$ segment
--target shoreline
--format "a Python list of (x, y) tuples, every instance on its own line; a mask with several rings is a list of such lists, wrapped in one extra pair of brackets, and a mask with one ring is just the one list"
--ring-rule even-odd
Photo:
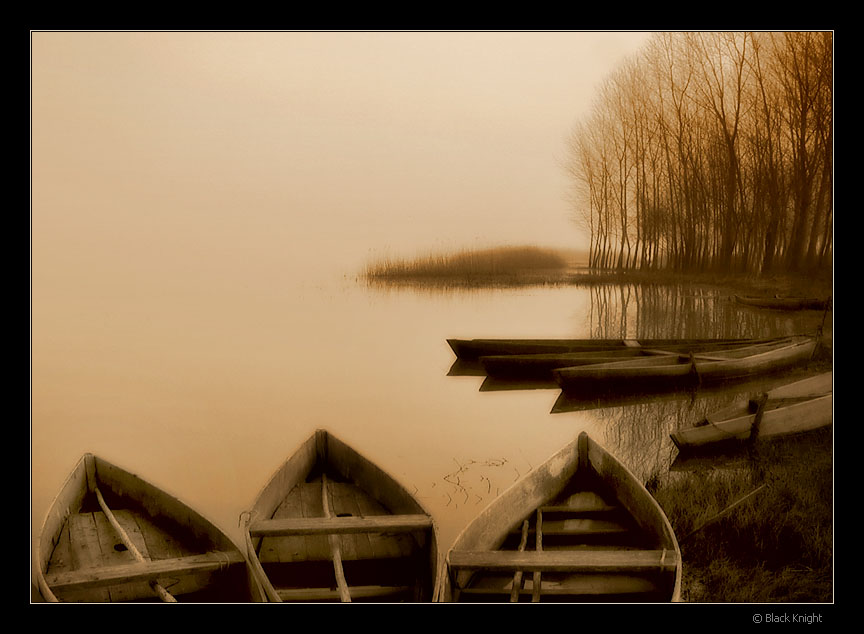
[(592, 286), (632, 284), (669, 286), (680, 285), (691, 285), (712, 288), (731, 295), (749, 293), (757, 296), (772, 297), (776, 296), (830, 298), (833, 294), (833, 271), (826, 271), (810, 275), (802, 273), (775, 273), (762, 275), (707, 272), (692, 273), (657, 271), (592, 270), (586, 267), (569, 267), (561, 270), (537, 269), (515, 270), (494, 274), (484, 272), (455, 274), (417, 273), (366, 273), (361, 277), (368, 285), (438, 289), (464, 289), (475, 290), (505, 288), (556, 286)]

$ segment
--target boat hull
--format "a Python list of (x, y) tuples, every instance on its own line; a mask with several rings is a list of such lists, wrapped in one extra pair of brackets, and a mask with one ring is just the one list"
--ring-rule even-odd
[(184, 503), (138, 477), (96, 456), (87, 454), (80, 460), (67, 479), (46, 515), (37, 548), (38, 584), (42, 597), (49, 602), (128, 602), (160, 600), (160, 588), (167, 592), (161, 600), (201, 602), (245, 602), (261, 600), (263, 596), (251, 576), (244, 555), (222, 531)]
[(833, 420), (832, 373), (828, 372), (780, 387), (765, 394), (766, 401), (761, 412), (757, 413), (756, 403), (751, 400), (743, 401), (708, 415), (703, 424), (675, 431), (670, 436), (680, 451), (688, 451), (751, 440), (755, 438), (761, 440), (803, 433), (830, 426)]
[[(503, 379), (553, 379), (553, 371), (561, 368), (610, 363), (627, 360), (644, 361), (648, 358), (662, 357), (673, 358), (677, 355), (687, 357), (691, 353), (727, 350), (764, 343), (771, 343), (772, 339), (758, 340), (754, 339), (745, 342), (679, 343), (650, 348), (642, 346), (634, 347), (627, 347), (617, 350), (553, 353), (494, 355), (480, 357), (479, 361), (488, 377)], [(648, 363), (661, 363), (658, 361), (649, 361)]]
[(806, 363), (813, 357), (817, 343), (812, 337), (797, 337), (786, 341), (701, 354), (648, 357), (611, 363), (562, 368), (553, 371), (553, 376), (561, 389), (573, 394), (580, 393), (589, 394), (605, 390), (670, 390), (696, 387), (743, 380), (758, 375), (781, 371)]
[(247, 517), (245, 532), (247, 555), (255, 575), (270, 602), (369, 601), (400, 602), (427, 602), (433, 599), (438, 567), (437, 529), (429, 515), (406, 489), (378, 467), (326, 431), (319, 430), (286, 461), (260, 493)]
[(480, 601), (663, 602), (680, 600), (681, 566), (680, 550), (670, 523), (660, 507), (641, 483), (615, 458), (585, 434), (508, 489), (463, 530), (448, 553), (445, 573), (441, 577), (440, 600), (455, 602)]
[(629, 348), (657, 348), (662, 346), (688, 344), (745, 343), (751, 339), (720, 339), (716, 338), (678, 339), (673, 338), (627, 339), (448, 339), (447, 341), (457, 358), (466, 361), (477, 361), (483, 356), (521, 354), (535, 354), (623, 350)]
[(830, 305), (830, 300), (826, 300), (815, 298), (804, 298), (788, 297), (784, 298), (774, 297), (752, 297), (736, 296), (736, 301), (740, 304), (753, 307), (780, 310), (826, 310)]

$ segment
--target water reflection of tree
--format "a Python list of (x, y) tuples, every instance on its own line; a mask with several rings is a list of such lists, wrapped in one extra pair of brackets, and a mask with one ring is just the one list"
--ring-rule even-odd
[(797, 333), (802, 327), (793, 319), (775, 312), (744, 310), (730, 297), (718, 295), (716, 291), (685, 285), (616, 284), (591, 286), (591, 305), (587, 318), (592, 338), (632, 337), (637, 338), (729, 338), (778, 336)]
[(616, 450), (622, 460), (640, 481), (647, 482), (655, 471), (667, 468), (671, 462), (669, 443), (669, 431), (677, 427), (680, 420), (694, 416), (691, 412), (697, 405), (688, 399), (674, 401), (641, 403), (628, 406), (597, 410), (598, 418), (607, 423), (605, 427), (607, 440)]
[(669, 400), (659, 400), (597, 410), (595, 416), (605, 423), (607, 442), (614, 446), (624, 462), (643, 483), (656, 483), (668, 471), (678, 453), (670, 437), (672, 431), (696, 424), (710, 412), (725, 406), (741, 396), (737, 390), (707, 394), (696, 392), (684, 398)]

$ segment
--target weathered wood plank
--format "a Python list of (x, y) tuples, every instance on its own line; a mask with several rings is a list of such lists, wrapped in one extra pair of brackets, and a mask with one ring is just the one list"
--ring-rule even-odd
[[(522, 584), (523, 571), (517, 570), (514, 574), (513, 579), (511, 597), (511, 602), (518, 602), (519, 594)], [(520, 552), (524, 551), (527, 544), (527, 541), (529, 529), (529, 522), (527, 519), (523, 521), (520, 541), (518, 549)]]
[(66, 521), (61, 529), (55, 546), (49, 557), (50, 566), (55, 572), (59, 572), (72, 569), (74, 564), (72, 556), (69, 534), (69, 521)]
[(339, 534), (393, 532), (407, 532), (432, 529), (432, 519), (425, 515), (416, 515), (405, 515), (355, 516), (322, 518), (292, 518), (260, 520), (250, 524), (250, 533), (255, 536), (322, 535)]
[[(329, 546), (340, 598), (341, 602), (351, 602), (351, 596), (348, 588), (348, 584), (344, 574), (341, 551), (341, 539), (339, 535), (330, 534), (328, 537)], [(322, 479), (322, 507), (325, 518), (330, 519), (331, 515), (327, 477), (323, 474)]]
[[(309, 588), (287, 589), (277, 589), (278, 596), (284, 601), (333, 601), (340, 599), (339, 591), (328, 588)], [(409, 586), (351, 586), (350, 591), (352, 599), (381, 598), (393, 597), (405, 594), (411, 590)]]
[[(322, 504), (321, 480), (314, 482), (308, 482), (300, 485), (300, 492), (302, 504), (303, 518), (321, 518), (324, 514)], [(313, 561), (330, 561), (330, 549), (328, 540), (326, 535), (307, 535), (306, 540), (306, 560)]]
[[(141, 541), (146, 547), (140, 552), (150, 559), (171, 559), (194, 554), (196, 553), (179, 541), (175, 535), (159, 527), (149, 518), (142, 516), (134, 517), (134, 524), (128, 519), (122, 519), (118, 512), (118, 519), (130, 535), (141, 532)], [(202, 546), (201, 550), (205, 550), (207, 546)], [(139, 539), (133, 538), (137, 544)]]
[[(539, 509), (536, 513), (535, 540), (536, 555), (543, 552), (543, 544), (542, 540), (544, 527), (543, 524), (543, 513)], [(532, 602), (539, 602), (541, 593), (541, 578), (542, 572), (534, 569), (532, 582), (533, 586), (532, 597)]]
[[(375, 558), (394, 558), (410, 555), (412, 551), (410, 538), (402, 535), (384, 535), (377, 533), (369, 533), (369, 538)], [(389, 511), (363, 490), (358, 487), (354, 487), (354, 497), (360, 513), (365, 517), (382, 517), (390, 515)]]
[[(136, 561), (134, 554), (123, 542), (122, 537), (111, 523), (104, 513), (93, 513), (102, 552), (101, 565), (106, 566), (124, 565)], [(155, 595), (146, 582), (140, 582), (136, 584), (116, 585), (110, 589), (111, 602), (117, 602), (130, 601), (142, 596)], [(145, 558), (149, 556), (143, 537), (134, 520), (129, 513), (119, 511), (114, 515), (122, 517), (121, 525), (132, 543)], [(131, 529), (132, 533), (127, 532)]]
[[(548, 575), (542, 579), (540, 591), (542, 596), (595, 597), (625, 595), (635, 595), (654, 594), (661, 591), (655, 581), (650, 578), (623, 574), (596, 574), (592, 575), (576, 575), (563, 578), (550, 579)], [(468, 595), (509, 595), (512, 590), (508, 577), (490, 575), (478, 580), (477, 584), (461, 590), (461, 593)], [(527, 579), (520, 591), (521, 596), (534, 594), (533, 580)]]
[(607, 503), (604, 499), (594, 492), (588, 491), (584, 491), (575, 493), (560, 501), (540, 507), (540, 510), (545, 513), (567, 512), (577, 514), (601, 514), (615, 512), (619, 507)]
[[(61, 538), (57, 545), (60, 551), (53, 554), (51, 560), (52, 564), (46, 572), (55, 574), (75, 571), (79, 569), (88, 569), (97, 568), (101, 559), (101, 551), (93, 513), (71, 514), (61, 532)], [(101, 588), (87, 592), (71, 591), (63, 593), (62, 600), (70, 602), (86, 601), (101, 602), (108, 602), (112, 599), (107, 589)], [(61, 566), (55, 567), (54, 562), (61, 562)]]
[(557, 520), (544, 520), (543, 533), (548, 536), (565, 536), (580, 537), (624, 535), (631, 530), (625, 525), (614, 521), (585, 518), (573, 518)]
[[(139, 530), (146, 545), (146, 551), (141, 552), (150, 560), (177, 559), (199, 554), (213, 548), (206, 543), (196, 543), (197, 549), (193, 550), (189, 545), (179, 540), (177, 536), (159, 526), (148, 517), (140, 515), (134, 516), (135, 527), (131, 524), (132, 516), (127, 519), (122, 518), (122, 512), (117, 512), (117, 518), (130, 535)], [(196, 591), (206, 587), (210, 584), (214, 576), (213, 571), (207, 571), (195, 574), (186, 574), (179, 576), (168, 576), (157, 581), (167, 591), (176, 596)]]
[[(258, 552), (259, 560), (264, 563), (278, 562), (283, 563), (288, 563), (304, 559), (307, 551), (306, 536), (289, 536), (287, 537), (265, 538), (260, 542)], [(303, 513), (300, 486), (293, 486), (282, 501), (277, 507), (273, 515), (273, 519), (302, 517)]]
[(101, 567), (103, 559), (101, 546), (95, 518), (93, 513), (72, 514), (68, 520), (71, 555), (72, 555), (72, 567), (78, 569)]
[[(332, 515), (341, 520), (359, 515), (358, 510), (351, 491), (352, 486), (342, 482), (329, 481), (329, 486)], [(345, 533), (341, 535), (342, 556), (345, 561), (353, 561), (363, 559), (371, 550), (368, 535), (362, 534)]]
[(677, 557), (674, 551), (654, 550), (606, 550), (524, 552), (514, 551), (454, 551), (449, 554), (449, 565), (455, 569), (480, 569), (496, 571), (511, 571), (515, 570), (549, 572), (645, 572), (674, 570), (677, 565)]
[(245, 562), (242, 554), (238, 551), (230, 552), (215, 552), (179, 558), (144, 562), (136, 562), (102, 568), (91, 568), (46, 575), (48, 585), (57, 590), (105, 587), (121, 583), (129, 583), (154, 580), (163, 575), (185, 575), (218, 570), (226, 566)]

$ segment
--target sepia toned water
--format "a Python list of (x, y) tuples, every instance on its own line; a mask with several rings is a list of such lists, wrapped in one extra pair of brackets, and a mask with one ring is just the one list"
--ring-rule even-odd
[(109, 287), (82, 279), (67, 287), (34, 286), (32, 354), (31, 480), (31, 537), (36, 537), (53, 495), (84, 451), (95, 453), (159, 486), (200, 511), (241, 544), (240, 517), (275, 470), (316, 428), (326, 428), (401, 481), (437, 520), (441, 551), (449, 547), (460, 530), (501, 492), (585, 430), (625, 462), (642, 480), (668, 471), (676, 452), (667, 434), (678, 425), (693, 423), (709, 399), (729, 399), (735, 393), (584, 409), (577, 406), (555, 413), (558, 389), (485, 389), (483, 376), (449, 376), (455, 357), (446, 342), (449, 337), (745, 337), (814, 332), (822, 313), (786, 314), (740, 307), (730, 297), (691, 288), (573, 287), (467, 290), (371, 287), (344, 271), (297, 271), (294, 275), (196, 280), (146, 276)]
[(272, 474), (317, 428), (325, 428), (387, 471), (413, 492), (438, 523), (442, 552), (488, 503), (585, 429), (644, 480), (667, 473), (676, 456), (668, 433), (678, 425), (692, 424), (711, 399), (732, 399), (734, 393), (594, 407), (561, 402), (556, 389), (496, 389), (478, 376), (453, 376), (449, 337), (755, 337), (813, 332), (823, 316), (815, 311), (793, 315), (744, 308), (712, 291), (683, 287), (549, 287), (469, 290), (368, 286), (356, 277), (368, 262), (512, 243), (574, 249), (589, 242), (572, 218), (569, 175), (561, 169), (568, 129), (590, 111), (593, 95), (610, 70), (651, 35), (637, 32), (409, 33), (78, 32), (41, 31), (31, 37), (31, 338), (30, 447), (31, 539), (37, 536), (50, 502), (81, 455), (90, 451), (160, 487), (206, 515), (240, 544), (240, 517)]

